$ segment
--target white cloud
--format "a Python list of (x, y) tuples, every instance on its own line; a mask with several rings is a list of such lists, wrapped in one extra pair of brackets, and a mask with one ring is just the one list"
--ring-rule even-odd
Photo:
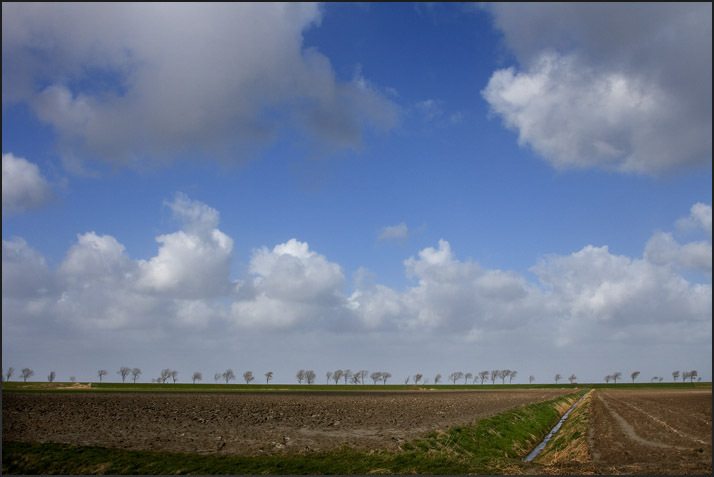
[(165, 294), (179, 298), (206, 298), (224, 295), (230, 290), (230, 268), (232, 260), (233, 240), (218, 229), (219, 213), (215, 210), (202, 203), (190, 200), (185, 195), (179, 195), (168, 205), (173, 211), (175, 216), (182, 221), (185, 229), (174, 233), (159, 236), (155, 239), (161, 244), (158, 255), (147, 261), (139, 261), (141, 274), (137, 284), (141, 289)]
[(693, 242), (682, 245), (677, 242), (670, 233), (661, 232), (654, 235), (647, 243), (645, 249), (645, 258), (652, 263), (663, 266), (670, 265), (692, 269), (699, 269), (711, 273), (712, 269), (712, 246), (711, 242)]
[(40, 297), (49, 293), (55, 289), (55, 281), (44, 258), (40, 253), (33, 249), (22, 238), (15, 238), (11, 240), (2, 240), (2, 288), (3, 298), (27, 298)]
[(407, 225), (403, 221), (402, 223), (392, 226), (386, 226), (381, 229), (378, 236), (378, 239), (383, 240), (404, 240), (408, 238), (409, 232)]
[(41, 119), (53, 125), (60, 134), (62, 145), (83, 151), (85, 156), (138, 165), (156, 159), (168, 160), (197, 148), (230, 160), (241, 160), (236, 154), (245, 145), (260, 145), (272, 140), (283, 127), (301, 130), (318, 142), (340, 147), (358, 147), (365, 127), (388, 131), (398, 120), (398, 107), (361, 76), (348, 82), (337, 79), (328, 59), (316, 50), (302, 48), (302, 32), (320, 24), (322, 14), (317, 4), (240, 4), (141, 4), (53, 5), (3, 4), (3, 101), (26, 101)]
[(710, 241), (712, 237), (712, 206), (700, 203), (695, 203), (690, 210), (690, 215), (677, 221), (677, 227), (685, 232), (698, 229), (704, 230), (708, 234)]
[(344, 275), (342, 269), (338, 264), (330, 262), (322, 255), (310, 250), (308, 244), (291, 238), (288, 242), (276, 245), (271, 251), (264, 247), (253, 252), (250, 263), (250, 273), (255, 277), (243, 283), (240, 292), (241, 298), (233, 304), (232, 309), (235, 322), (241, 325), (275, 327), (291, 326), (301, 322), (324, 323), (324, 320), (341, 316), (344, 299), (340, 291), (344, 283)]
[(521, 71), (511, 68), (497, 70), (481, 93), (507, 127), (516, 130), (521, 144), (528, 144), (556, 168), (598, 167), (625, 172), (655, 174), (684, 167), (711, 164), (711, 80), (711, 30), (711, 4), (664, 5), (596, 4), (591, 5), (535, 4), (524, 7), (507, 4), (495, 4), (490, 7), (496, 26), (504, 32), (506, 44), (514, 51), (521, 65)]
[(40, 173), (38, 166), (21, 157), (16, 157), (11, 153), (2, 154), (2, 207), (3, 213), (21, 212), (43, 206), (51, 196), (51, 188), (48, 182)]

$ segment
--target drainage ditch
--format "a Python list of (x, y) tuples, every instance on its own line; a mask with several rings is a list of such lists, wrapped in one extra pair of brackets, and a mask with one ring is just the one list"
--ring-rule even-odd
[(534, 460), (543, 450), (551, 439), (559, 430), (567, 418), (570, 414), (577, 406), (589, 393), (585, 393), (579, 400), (574, 403), (571, 407), (561, 418), (557, 424), (553, 427), (540, 444), (523, 459), (526, 462), (530, 462)]

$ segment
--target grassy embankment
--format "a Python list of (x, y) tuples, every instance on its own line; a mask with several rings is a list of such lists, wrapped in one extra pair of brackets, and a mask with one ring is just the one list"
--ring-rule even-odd
[(360, 451), (345, 447), (334, 450), (296, 455), (287, 454), (268, 456), (246, 457), (216, 455), (212, 456), (141, 451), (129, 451), (86, 446), (9, 442), (3, 442), (2, 470), (4, 474), (336, 474), (425, 474), (488, 474), (511, 473), (522, 467), (521, 459), (541, 440), (572, 402), (583, 394), (582, 390), (565, 397), (519, 407), (501, 414), (466, 425), (432, 433), (404, 444), (399, 452), (377, 451)]

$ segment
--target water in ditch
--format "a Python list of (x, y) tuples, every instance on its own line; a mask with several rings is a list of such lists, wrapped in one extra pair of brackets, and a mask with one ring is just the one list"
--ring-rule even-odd
[(526, 462), (530, 462), (536, 458), (540, 454), (547, 444), (551, 439), (559, 430), (569, 415), (576, 407), (587, 395), (589, 393), (585, 393), (579, 400), (574, 403), (571, 407), (561, 418), (557, 424), (553, 427), (540, 444), (523, 459)]

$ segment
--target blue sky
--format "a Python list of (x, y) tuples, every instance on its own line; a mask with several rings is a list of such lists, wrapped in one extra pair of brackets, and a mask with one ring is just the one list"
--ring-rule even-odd
[(258, 374), (273, 370), (278, 381), (291, 382), (297, 369), (384, 369), (397, 376), (508, 368), (546, 383), (558, 372), (594, 382), (615, 371), (670, 378), (674, 369), (694, 369), (711, 380), (711, 4), (593, 5), (264, 4), (244, 5), (50, 5), (3, 4), (3, 368), (32, 366), (40, 379), (54, 369), (60, 378), (95, 379), (97, 368), (142, 367), (147, 379), (172, 366), (186, 379), (196, 370), (208, 376), (228, 367)]

